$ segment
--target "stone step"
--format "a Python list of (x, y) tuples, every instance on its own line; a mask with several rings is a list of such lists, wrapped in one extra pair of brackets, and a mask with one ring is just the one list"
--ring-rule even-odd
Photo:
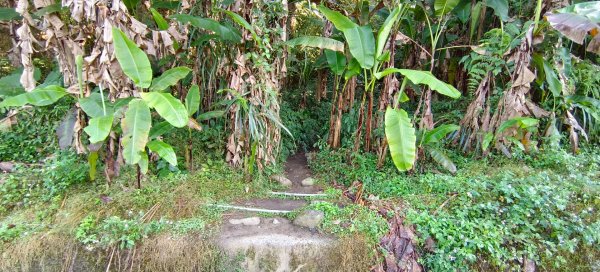
[(258, 212), (280, 214), (288, 213), (302, 208), (309, 204), (306, 200), (282, 199), (252, 199), (250, 200), (241, 201), (234, 204), (212, 204), (211, 206), (220, 208), (236, 210), (254, 212)]
[[(242, 256), (241, 267), (246, 271), (304, 271), (307, 267), (309, 271), (315, 270), (324, 259), (335, 241), (333, 237), (319, 233), (317, 231), (295, 225), (288, 219), (281, 217), (261, 218), (259, 224), (238, 224), (235, 220), (242, 220), (250, 218), (234, 218), (225, 221), (217, 238), (219, 247), (231, 257)], [(305, 266), (310, 265), (312, 269)]]

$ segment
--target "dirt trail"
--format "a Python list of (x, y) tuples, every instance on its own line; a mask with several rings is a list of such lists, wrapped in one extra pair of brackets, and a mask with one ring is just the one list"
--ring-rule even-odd
[(318, 193), (322, 192), (322, 188), (317, 185), (309, 186), (305, 187), (301, 185), (302, 180), (312, 176), (312, 173), (308, 165), (306, 154), (301, 152), (289, 157), (285, 164), (284, 168), (285, 172), (285, 176), (293, 183), (292, 187), (284, 191), (294, 193)]
[[(242, 265), (246, 271), (294, 271), (308, 264), (314, 267), (319, 267), (325, 254), (334, 243), (335, 239), (328, 235), (322, 234), (314, 229), (310, 229), (296, 225), (287, 218), (275, 215), (266, 217), (254, 211), (242, 210), (246, 208), (258, 208), (273, 211), (298, 211), (310, 203), (310, 199), (295, 199), (272, 197), (266, 198), (235, 201), (235, 207), (224, 214), (220, 233), (215, 237), (218, 245), (232, 256), (243, 254)], [(299, 153), (289, 157), (285, 165), (285, 176), (294, 184), (283, 192), (293, 193), (313, 194), (323, 192), (319, 185), (302, 186), (302, 180), (311, 177), (311, 171), (308, 166), (307, 158), (304, 153)], [(247, 219), (246, 224), (240, 222)]]

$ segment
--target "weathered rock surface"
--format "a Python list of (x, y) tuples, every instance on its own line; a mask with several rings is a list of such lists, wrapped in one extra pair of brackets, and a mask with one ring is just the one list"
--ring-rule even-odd
[(270, 177), (272, 180), (277, 182), (284, 186), (289, 187), (290, 187), (293, 185), (292, 181), (285, 177), (286, 176), (280, 175), (274, 175)]
[(12, 172), (14, 168), (14, 164), (10, 162), (0, 162), (0, 172)]
[(315, 184), (315, 180), (311, 177), (307, 177), (309, 178), (306, 178), (301, 181), (301, 185), (304, 186), (313, 186)]
[(235, 219), (231, 219), (230, 218), (229, 223), (235, 225), (239, 225), (252, 226), (259, 225), (261, 221), (259, 217), (247, 217), (249, 218)]
[(313, 229), (320, 225), (324, 218), (324, 213), (321, 211), (311, 210), (307, 210), (297, 216), (293, 222), (296, 225)]
[[(295, 225), (287, 219), (282, 217), (262, 218), (262, 224), (255, 226), (247, 226), (227, 224), (223, 224), (219, 235), (215, 238), (219, 247), (233, 259), (239, 260), (238, 264), (242, 271), (256, 272), (261, 271), (278, 271), (282, 272), (301, 271), (325, 271), (318, 268), (328, 261), (328, 253), (335, 244), (335, 240), (329, 236), (312, 232), (307, 229)], [(243, 258), (239, 259), (240, 253)]]

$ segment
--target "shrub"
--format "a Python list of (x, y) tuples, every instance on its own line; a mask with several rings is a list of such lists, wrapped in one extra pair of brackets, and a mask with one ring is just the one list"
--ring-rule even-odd
[(435, 270), (460, 270), (472, 265), (482, 256), (494, 266), (502, 269), (520, 267), (520, 261), (525, 257), (537, 262), (543, 257), (554, 257), (554, 266), (563, 265), (565, 260), (557, 253), (562, 251), (573, 252), (581, 245), (598, 245), (598, 224), (593, 211), (599, 208), (598, 203), (592, 208), (598, 192), (591, 193), (572, 189), (580, 186), (584, 188), (593, 184), (598, 185), (597, 181), (582, 177), (572, 180), (546, 172), (520, 177), (508, 172), (492, 178), (478, 178), (471, 180), (466, 193), (461, 193), (454, 199), (451, 207), (436, 214), (426, 210), (418, 211), (414, 210), (408, 213), (409, 220), (415, 224), (423, 239), (430, 237), (436, 241), (436, 247), (433, 253), (426, 254), (424, 258), (425, 264)]
[(53, 106), (29, 108), (21, 111), (14, 117), (17, 119), (17, 124), (12, 126), (11, 131), (0, 131), (0, 157), (0, 161), (14, 161), (31, 163), (40, 161), (47, 156), (54, 153), (58, 150), (58, 143), (55, 131), (60, 121), (71, 108), (71, 104), (66, 100), (62, 100)]

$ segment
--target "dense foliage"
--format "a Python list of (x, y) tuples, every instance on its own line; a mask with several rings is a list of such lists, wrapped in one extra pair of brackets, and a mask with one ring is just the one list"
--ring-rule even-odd
[[(600, 153), (600, 1), (445, 0), (425, 1), (326, 0), (320, 1), (215, 0), (211, 1), (49, 1), (0, 1), (0, 34), (7, 38), (0, 42), (0, 248), (0, 270), (18, 267), (26, 271), (47, 238), (74, 253), (81, 245), (91, 252), (109, 252), (107, 271), (114, 260), (134, 260), (137, 249), (151, 255), (152, 242), (168, 244), (164, 249), (197, 250), (195, 270), (225, 270), (215, 249), (204, 244), (221, 223), (223, 210), (213, 204), (265, 197), (281, 186), (266, 180), (283, 171), (283, 163), (296, 152), (306, 153), (311, 169), (326, 193), (326, 201), (314, 201), (306, 208), (323, 212), (324, 219), (317, 230), (355, 241), (368, 252), (362, 267), (387, 267), (392, 252), (385, 251), (385, 235), (397, 235), (398, 221), (414, 231), (415, 258), (425, 271), (504, 271), (529, 269), (595, 271), (600, 267)], [(286, 216), (293, 220), (300, 210)]]

